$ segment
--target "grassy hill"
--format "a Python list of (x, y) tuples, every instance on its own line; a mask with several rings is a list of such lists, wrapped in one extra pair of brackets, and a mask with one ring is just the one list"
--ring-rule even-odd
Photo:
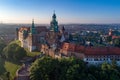
[[(27, 56), (32, 57), (39, 55), (40, 55), (40, 52), (37, 51), (31, 52), (27, 49), (25, 49), (27, 53)], [(9, 44), (14, 43), (15, 43), (19, 45), (20, 46), (21, 46), (21, 42), (18, 40), (14, 40), (16, 41), (13, 41)]]
[(5, 76), (6, 72), (10, 72), (10, 74), (11, 80), (13, 80), (14, 76), (15, 76), (16, 70), (20, 68), (20, 64), (19, 64), (5, 60), (5, 59), (0, 58), (0, 66), (1, 64), (0, 69), (0, 77), (4, 79), (5, 80), (6, 78), (6, 74)]
[[(21, 65), (21, 63), (19, 62), (14, 61), (10, 61), (3, 59), (1, 56), (0, 58), (0, 78), (3, 78), (3, 80), (6, 80), (6, 72), (10, 72), (10, 74), (11, 80), (13, 80), (13, 79), (15, 76), (15, 74), (18, 68), (19, 69)], [(25, 49), (27, 53), (28, 54), (24, 57), (33, 57), (41, 54), (39, 53), (41, 52), (31, 52), (27, 49)], [(9, 44), (15, 43), (19, 45), (21, 45), (20, 41), (16, 40), (17, 41), (13, 41)]]

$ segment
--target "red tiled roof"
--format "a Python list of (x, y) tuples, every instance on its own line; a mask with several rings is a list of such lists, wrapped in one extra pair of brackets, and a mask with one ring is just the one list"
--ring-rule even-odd
[(116, 54), (114, 55), (120, 55), (120, 48), (116, 47), (110, 47), (109, 50), (109, 54), (114, 54), (112, 55)]
[(62, 48), (64, 50), (70, 51), (74, 52), (75, 50), (75, 46), (77, 45), (70, 43), (63, 43)]
[(81, 46), (83, 45), (78, 46), (72, 43), (63, 43), (62, 49), (67, 51), (76, 52), (80, 53), (81, 52), (85, 54), (86, 55), (120, 55), (120, 48), (116, 47), (89, 47)]
[(76, 46), (75, 51), (76, 52), (84, 52), (85, 48), (85, 46)]
[(120, 36), (112, 36), (112, 39), (115, 39), (120, 38)]
[(89, 47), (86, 48), (84, 53), (86, 54), (84, 55), (120, 55), (120, 48), (114, 47), (104, 47), (98, 48), (100, 47), (92, 48), (94, 47), (88, 48)]
[(109, 53), (108, 48), (104, 47), (86, 47), (85, 49), (85, 53), (84, 51), (85, 55), (108, 55), (109, 54), (108, 51)]

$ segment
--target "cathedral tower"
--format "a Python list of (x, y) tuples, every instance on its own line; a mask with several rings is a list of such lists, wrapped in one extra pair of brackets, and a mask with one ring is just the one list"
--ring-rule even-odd
[(56, 19), (56, 16), (55, 11), (52, 17), (52, 20), (50, 24), (50, 31), (58, 32), (59, 31), (58, 27), (58, 23)]
[(29, 48), (31, 52), (32, 51), (36, 50), (36, 46), (37, 38), (36, 33), (37, 35), (36, 29), (34, 23), (34, 18), (32, 21), (32, 25), (30, 29), (29, 44)]

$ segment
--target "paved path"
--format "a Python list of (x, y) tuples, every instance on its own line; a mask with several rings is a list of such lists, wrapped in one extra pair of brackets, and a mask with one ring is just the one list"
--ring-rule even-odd
[(0, 76), (0, 80), (4, 80), (1, 78)]
[(16, 79), (14, 80), (30, 80), (29, 75), (29, 71), (30, 65), (26, 65), (22, 66), (22, 68), (18, 71), (18, 75)]
[[(26, 61), (26, 62), (18, 72), (18, 76), (13, 80), (30, 80), (29, 74), (30, 72), (29, 67), (30, 69), (30, 64), (36, 60), (36, 59), (44, 56), (44, 54), (39, 55), (41, 56), (37, 56), (33, 58), (30, 62), (27, 60)], [(32, 61), (32, 62), (31, 63), (31, 61)]]
[(15, 79), (16, 80), (30, 80), (28, 76), (20, 76)]

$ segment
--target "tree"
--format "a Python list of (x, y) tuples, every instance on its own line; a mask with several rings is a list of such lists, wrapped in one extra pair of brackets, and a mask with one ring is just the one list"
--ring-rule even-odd
[(117, 69), (118, 66), (116, 61), (114, 60), (112, 60), (111, 67), (111, 69), (115, 69), (113, 70)]
[(58, 78), (59, 74), (58, 76), (59, 72), (58, 70), (59, 68), (59, 64), (58, 60), (55, 60), (50, 57), (43, 57), (43, 58), (36, 60), (32, 66), (31, 67), (30, 72), (31, 70), (30, 76), (31, 80), (58, 80)]
[(111, 42), (112, 41), (112, 37), (110, 36), (107, 37), (107, 42)]
[(104, 62), (101, 67), (103, 71), (104, 70), (105, 72), (105, 70), (109, 70), (111, 68), (109, 64), (105, 62)]
[(6, 72), (6, 76), (8, 80), (10, 80), (10, 72)]
[(26, 56), (26, 50), (25, 52), (24, 48), (20, 47), (19, 45), (15, 43), (12, 43), (10, 44), (3, 49), (3, 56), (4, 54), (6, 58), (10, 60), (15, 60), (19, 61), (20, 60), (25, 56)]
[(101, 69), (100, 66), (90, 66), (92, 65), (87, 66), (82, 60), (73, 58), (62, 58), (58, 60), (59, 59), (54, 59), (50, 57), (46, 57), (48, 56), (44, 57), (43, 57), (35, 61), (32, 65), (30, 69), (30, 79), (33, 80), (120, 80), (120, 75), (119, 70), (115, 69), (112, 69), (111, 65), (107, 63), (106, 62), (101, 65)]
[(0, 54), (2, 57), (2, 53), (5, 46), (6, 48), (6, 45), (4, 41), (0, 40)]
[(59, 60), (57, 59), (53, 59), (50, 57), (44, 57), (40, 59), (39, 59), (36, 61), (35, 61), (30, 70), (31, 74), (30, 72), (30, 79), (33, 80), (70, 80), (77, 79), (81, 79), (86, 76), (85, 75), (85, 74), (81, 72), (84, 72), (84, 66), (85, 68), (84, 63), (84, 62), (80, 60), (73, 58), (64, 59), (64, 58)]
[(120, 74), (119, 71), (117, 69), (117, 65), (115, 61), (113, 60), (111, 64), (106, 63), (106, 62), (102, 64), (102, 75), (101, 73), (102, 77), (103, 78), (105, 79), (103, 80), (120, 80), (120, 76), (119, 78)]
[(100, 80), (100, 75), (101, 77), (100, 71), (101, 73), (101, 68), (98, 66), (91, 65), (86, 68), (86, 72), (88, 75), (88, 80), (90, 79), (94, 80), (97, 79), (95, 80)]
[(116, 47), (120, 47), (120, 39), (114, 39), (114, 43)]

